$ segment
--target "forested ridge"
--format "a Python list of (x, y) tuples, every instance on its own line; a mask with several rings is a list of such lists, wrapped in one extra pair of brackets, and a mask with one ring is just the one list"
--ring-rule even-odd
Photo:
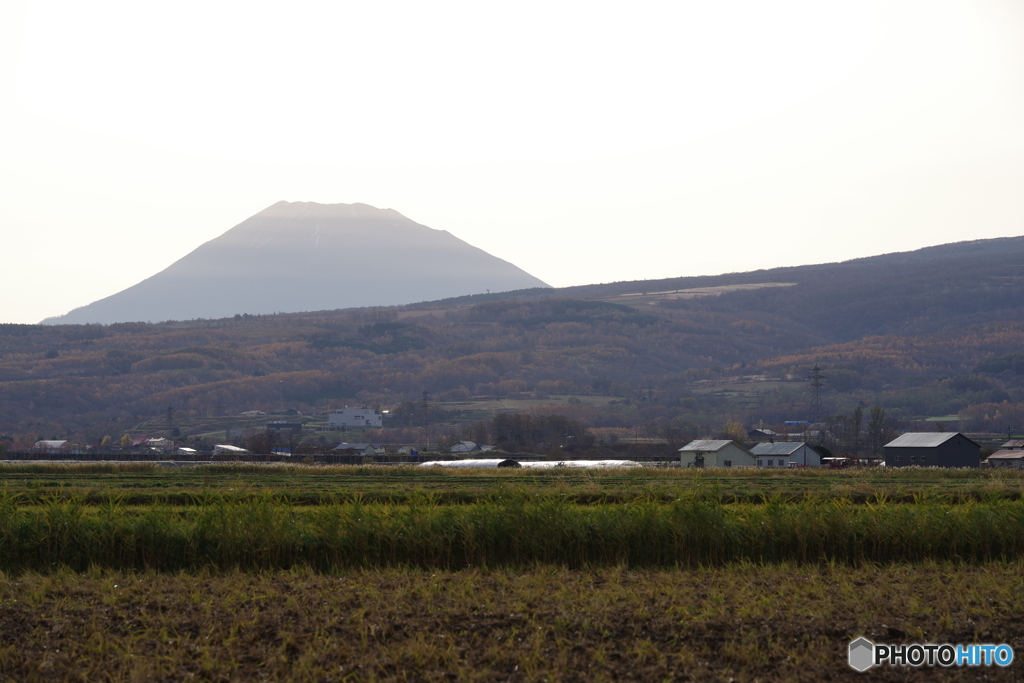
[[(898, 418), (956, 414), (999, 430), (992, 416), (1012, 414), (1021, 395), (1024, 341), (1024, 237), (963, 243), (848, 262), (725, 275), (483, 295), (407, 306), (256, 316), (244, 313), (218, 320), (100, 325), (0, 325), (0, 435), (21, 439), (76, 433), (87, 439), (118, 432), (172, 409), (179, 415), (216, 416), (287, 405), (308, 414), (347, 404), (397, 406), (428, 391), (435, 401), (455, 404), (485, 397), (513, 399), (597, 395), (617, 398), (600, 406), (552, 401), (560, 412), (595, 427), (621, 427), (720, 424), (730, 418), (747, 423), (806, 418), (807, 394), (804, 379), (815, 363), (825, 372), (827, 410), (840, 415), (859, 405), (881, 405)], [(791, 284), (686, 298), (689, 289), (760, 283)], [(633, 302), (633, 294), (651, 295)]]

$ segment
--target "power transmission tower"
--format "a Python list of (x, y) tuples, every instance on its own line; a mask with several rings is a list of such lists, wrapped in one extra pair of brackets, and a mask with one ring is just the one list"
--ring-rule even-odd
[(821, 390), (824, 385), (824, 377), (819, 366), (815, 364), (811, 375), (807, 378), (811, 391), (810, 410), (809, 421), (811, 425), (816, 425), (822, 420), (821, 394)]

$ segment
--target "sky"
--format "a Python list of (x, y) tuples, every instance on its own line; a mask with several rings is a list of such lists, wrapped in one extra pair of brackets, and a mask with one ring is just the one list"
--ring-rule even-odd
[(293, 2), (0, 0), (0, 231), (3, 247), (0, 323), (37, 323), (136, 284), (276, 201), (359, 202), (396, 210), (423, 225), (446, 230), (556, 286), (720, 273), (841, 260), (962, 240), (1024, 234), (1024, 7), (1020, 0), (774, 0), (483, 3), (464, 1)]

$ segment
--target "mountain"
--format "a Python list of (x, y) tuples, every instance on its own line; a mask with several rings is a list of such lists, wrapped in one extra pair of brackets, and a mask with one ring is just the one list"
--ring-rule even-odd
[(651, 429), (688, 423), (700, 435), (731, 418), (750, 424), (807, 418), (806, 378), (816, 364), (826, 375), (822, 404), (832, 416), (879, 404), (901, 420), (961, 414), (964, 429), (998, 432), (1024, 425), (1024, 237), (967, 242), (843, 262), (719, 275), (467, 295), (401, 306), (231, 317), (165, 324), (59, 325), (0, 325), (0, 432), (27, 441), (75, 430), (97, 437), (161, 428), (170, 404), (192, 421), (181, 430), (191, 434), (217, 431), (211, 425), (247, 410), (279, 408), (283, 402), (308, 416), (343, 404), (398, 406), (428, 393), (451, 412), (451, 422), (477, 421), (497, 408), (558, 412), (598, 428)]
[(442, 231), (420, 225), (391, 209), (380, 209), (364, 204), (325, 204), (283, 201), (274, 204), (200, 247), (155, 275), (123, 291), (57, 317), (46, 319), (43, 324), (103, 323), (221, 318), (243, 313), (261, 314), (403, 304), (484, 292), (548, 286), (521, 269)]

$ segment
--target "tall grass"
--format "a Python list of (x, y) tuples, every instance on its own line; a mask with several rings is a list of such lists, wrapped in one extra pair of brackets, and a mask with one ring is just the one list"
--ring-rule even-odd
[(921, 500), (913, 505), (881, 503), (857, 506), (842, 500), (810, 499), (795, 504), (772, 499), (761, 505), (726, 505), (713, 498), (693, 496), (666, 503), (651, 499), (616, 505), (580, 506), (555, 498), (512, 494), (462, 506), (438, 505), (426, 495), (402, 505), (346, 501), (311, 507), (292, 506), (270, 496), (241, 500), (211, 492), (199, 504), (186, 509), (157, 505), (138, 511), (115, 499), (93, 508), (78, 500), (54, 499), (32, 506), (22, 506), (17, 496), (0, 495), (0, 571), (106, 568), (172, 570), (207, 568), (271, 569), (304, 566), (326, 571), (352, 567), (413, 566), (430, 568), (560, 566), (698, 567), (738, 563), (886, 563), (948, 560), (972, 563), (1024, 559), (1024, 502), (1003, 500), (955, 505)]

